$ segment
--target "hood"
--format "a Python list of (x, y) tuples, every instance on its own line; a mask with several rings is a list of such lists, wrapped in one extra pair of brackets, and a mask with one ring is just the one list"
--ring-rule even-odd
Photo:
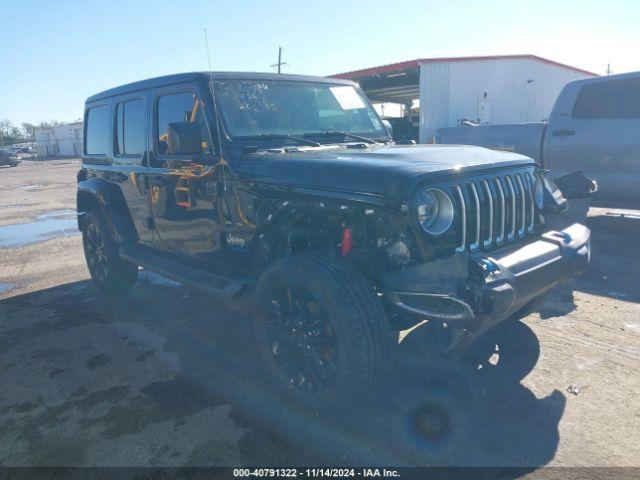
[(417, 183), (445, 176), (461, 176), (487, 169), (533, 164), (534, 160), (522, 155), (471, 146), (439, 145), (392, 146), (382, 145), (364, 149), (340, 147), (298, 149), (288, 152), (258, 152), (243, 156), (243, 171), (256, 181), (277, 184), (383, 195), (395, 195), (412, 188)]

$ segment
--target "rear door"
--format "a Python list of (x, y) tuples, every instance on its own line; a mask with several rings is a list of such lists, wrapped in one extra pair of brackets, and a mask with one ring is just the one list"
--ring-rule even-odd
[(144, 243), (150, 243), (153, 239), (153, 233), (152, 226), (149, 221), (150, 217), (148, 188), (146, 176), (148, 172), (147, 162), (148, 150), (147, 146), (148, 128), (148, 90), (113, 98), (113, 157), (110, 175), (111, 181), (117, 184), (126, 200), (127, 206), (140, 241)]
[(592, 81), (569, 84), (561, 94), (545, 137), (545, 164), (555, 177), (581, 169), (588, 177), (596, 179), (599, 184), (598, 197), (607, 199), (640, 200), (640, 76), (624, 76), (612, 79), (603, 78)]

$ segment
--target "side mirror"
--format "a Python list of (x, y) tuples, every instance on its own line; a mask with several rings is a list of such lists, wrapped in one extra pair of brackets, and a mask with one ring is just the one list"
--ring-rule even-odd
[(195, 123), (179, 122), (169, 123), (167, 130), (167, 154), (174, 155), (196, 155), (202, 153), (202, 134), (200, 125)]

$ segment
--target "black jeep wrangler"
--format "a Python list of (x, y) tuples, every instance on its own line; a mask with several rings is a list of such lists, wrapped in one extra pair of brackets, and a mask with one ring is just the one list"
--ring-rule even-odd
[(556, 284), (583, 272), (590, 261), (590, 230), (578, 223), (556, 231), (544, 226), (567, 207), (567, 200), (531, 158), (477, 147), (433, 145), (393, 144), (388, 131), (359, 87), (350, 81), (289, 75), (208, 72), (175, 75), (133, 83), (92, 96), (86, 101), (83, 166), (78, 175), (77, 212), (90, 274), (101, 289), (115, 294), (133, 287), (140, 266), (205, 290), (218, 299), (246, 298), (243, 293), (253, 293), (256, 338), (266, 363), (283, 389), (298, 398), (322, 400), (358, 396), (378, 380), (391, 359), (398, 332), (427, 319), (445, 352), (463, 348), (493, 326), (513, 315)]

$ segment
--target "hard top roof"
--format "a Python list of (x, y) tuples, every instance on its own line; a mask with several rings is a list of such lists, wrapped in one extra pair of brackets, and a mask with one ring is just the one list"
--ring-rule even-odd
[(246, 80), (287, 81), (301, 81), (353, 85), (352, 81), (333, 78), (300, 75), (247, 72), (190, 72), (157, 77), (143, 80), (112, 88), (93, 95), (86, 99), (86, 103), (91, 103), (99, 100), (140, 90), (190, 81), (207, 81), (211, 78), (214, 80), (227, 80), (231, 79)]

